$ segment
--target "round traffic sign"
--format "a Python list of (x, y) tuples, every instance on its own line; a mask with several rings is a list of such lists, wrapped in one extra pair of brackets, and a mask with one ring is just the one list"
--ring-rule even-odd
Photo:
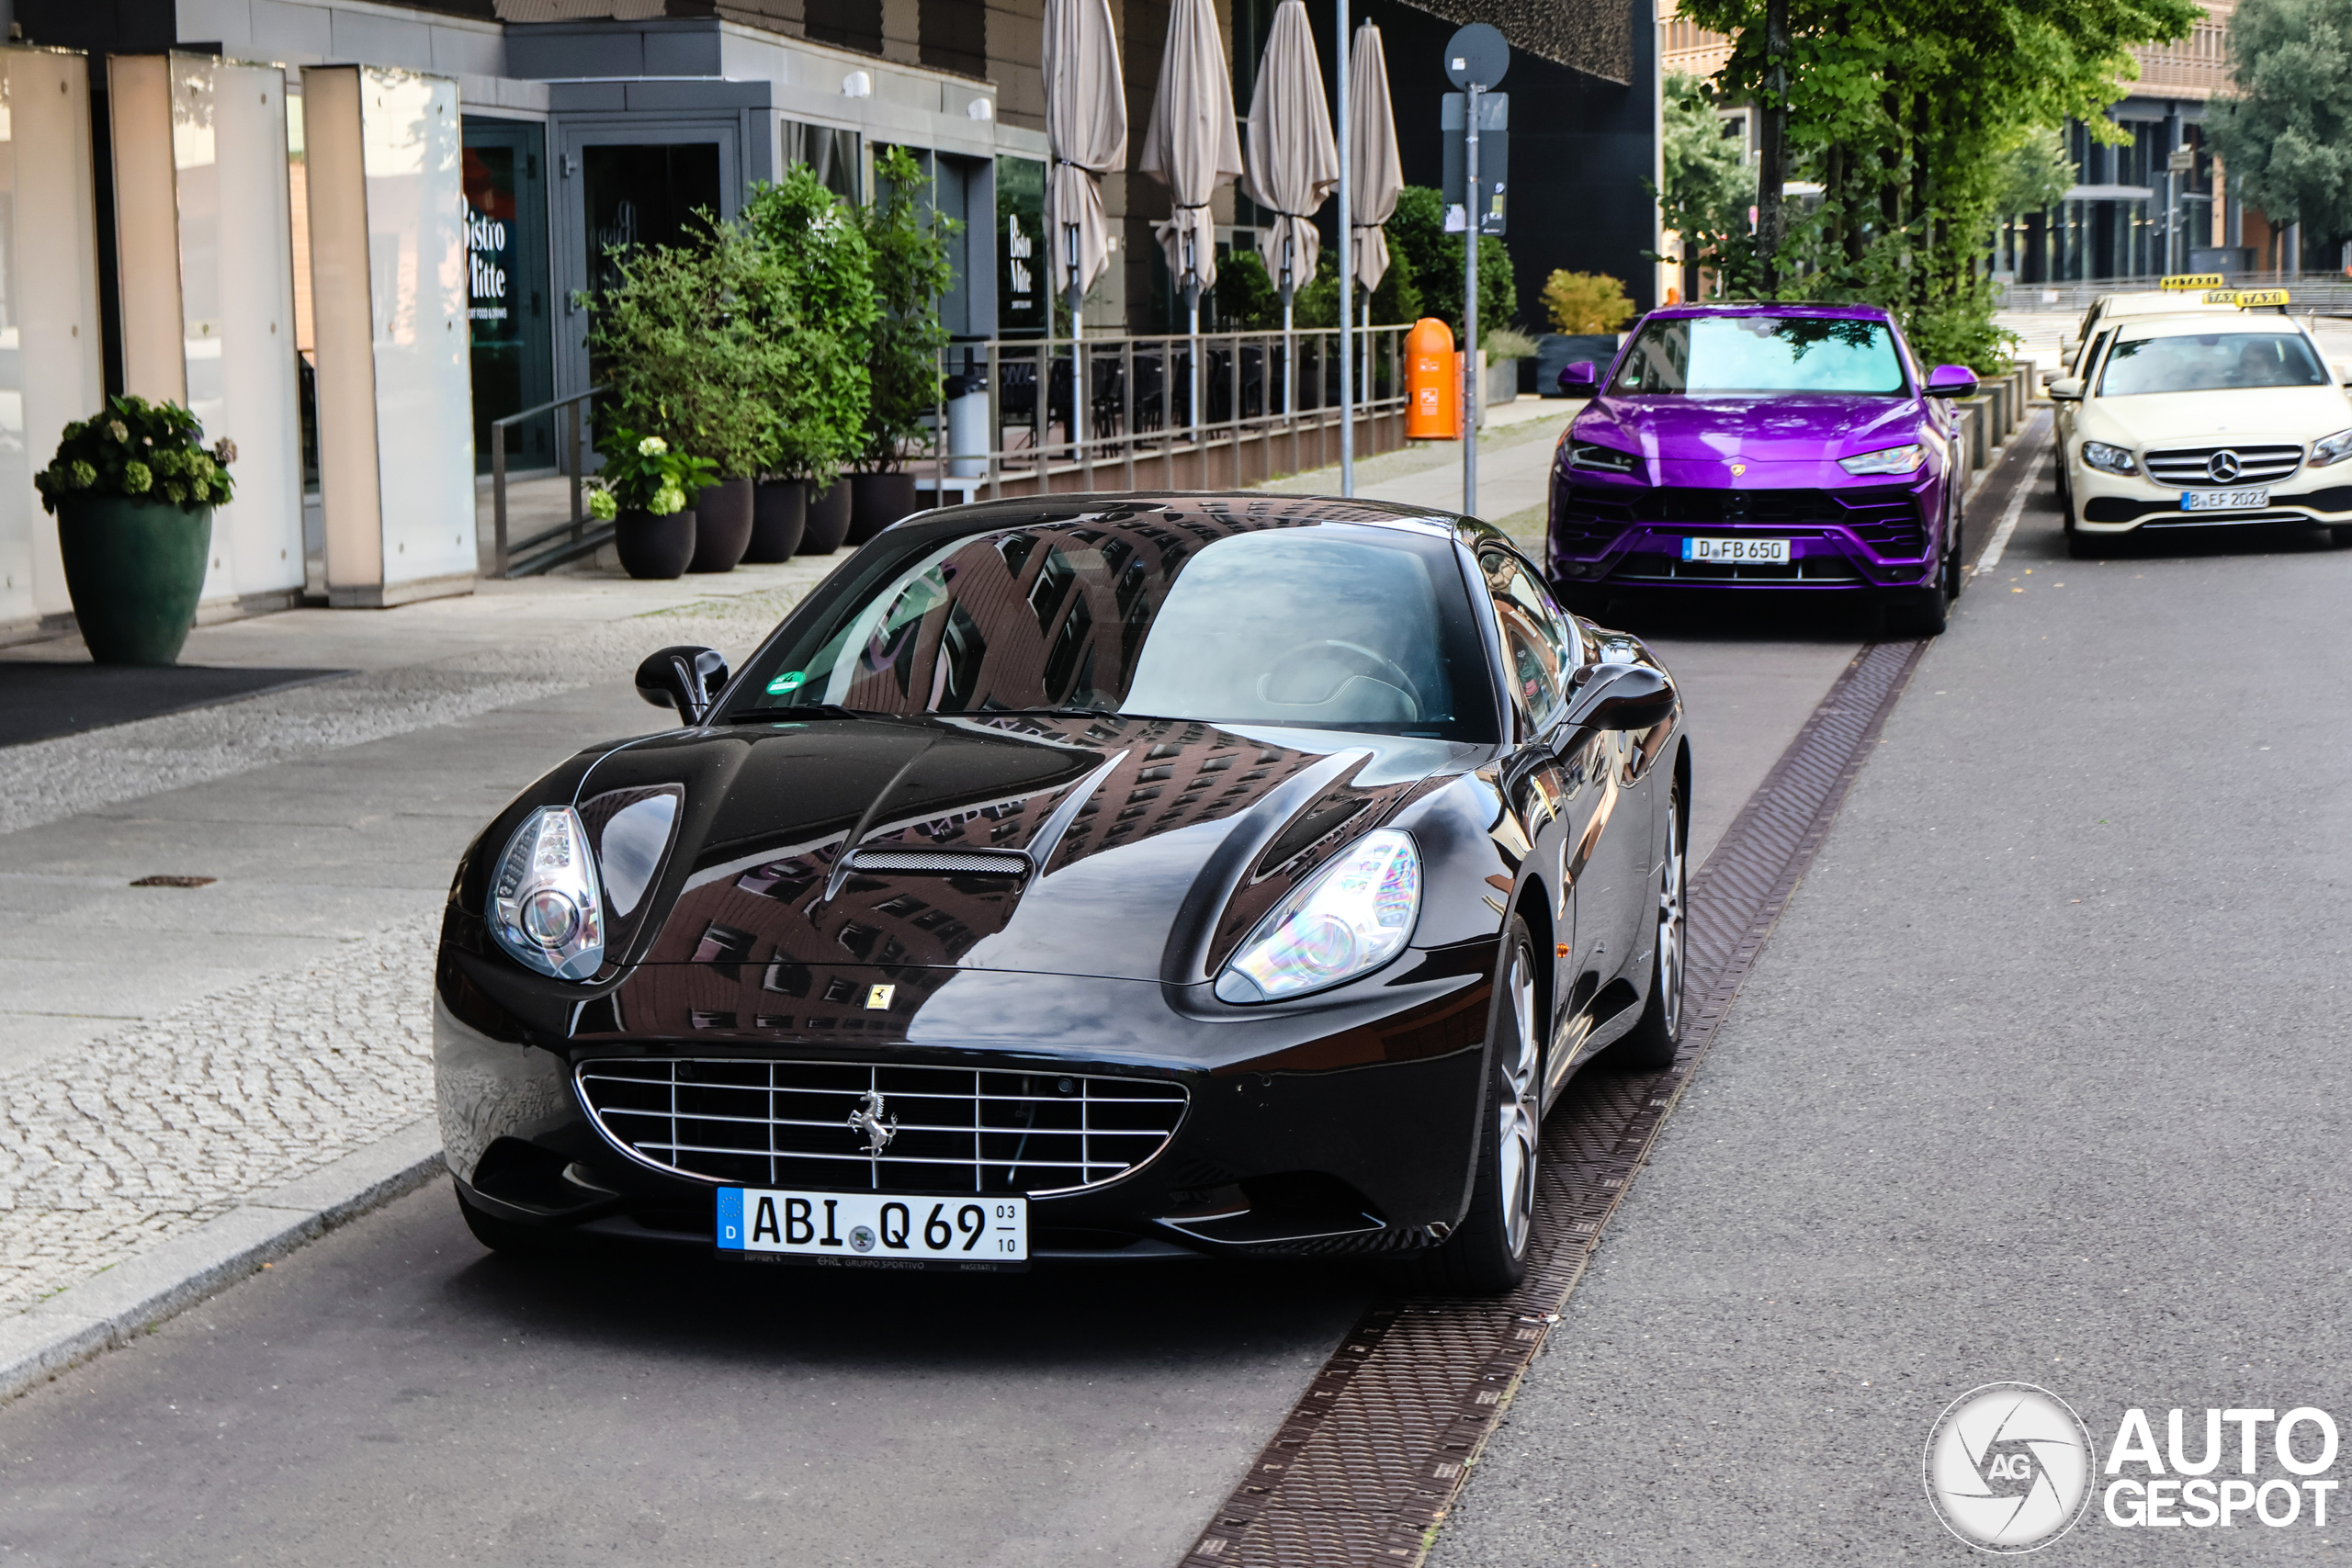
[(1445, 47), (1446, 73), (1454, 86), (1464, 89), (1475, 84), (1483, 90), (1495, 86), (1504, 76), (1510, 58), (1509, 43), (1497, 28), (1486, 23), (1473, 23), (1457, 29)]

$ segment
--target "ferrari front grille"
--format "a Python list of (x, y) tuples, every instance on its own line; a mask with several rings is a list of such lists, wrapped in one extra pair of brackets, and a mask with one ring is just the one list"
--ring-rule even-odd
[[(2222, 488), (2272, 483), (2294, 473), (2302, 460), (2302, 447), (2293, 445), (2261, 445), (2236, 446), (2213, 446), (2148, 452), (2146, 458), (2147, 476), (2156, 483), (2187, 488)], [(2226, 452), (2228, 458), (2216, 462)]]
[(589, 1060), (576, 1069), (581, 1100), (605, 1135), (627, 1155), (666, 1172), (729, 1185), (1045, 1196), (1102, 1186), (1133, 1172), (1167, 1146), (1188, 1106), (1188, 1090), (1176, 1080), (1057, 1071), (786, 1060), (629, 1057)]

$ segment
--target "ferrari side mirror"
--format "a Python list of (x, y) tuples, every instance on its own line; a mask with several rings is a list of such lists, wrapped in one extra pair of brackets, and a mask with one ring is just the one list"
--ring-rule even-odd
[(729, 671), (721, 654), (704, 647), (678, 646), (661, 649), (642, 661), (635, 673), (635, 684), (640, 698), (654, 705), (674, 707), (685, 726), (699, 725), (728, 680)]
[(1674, 687), (1660, 671), (1646, 665), (1626, 665), (1601, 671), (1579, 687), (1566, 716), (1570, 725), (1610, 730), (1646, 729), (1670, 717), (1678, 697)]

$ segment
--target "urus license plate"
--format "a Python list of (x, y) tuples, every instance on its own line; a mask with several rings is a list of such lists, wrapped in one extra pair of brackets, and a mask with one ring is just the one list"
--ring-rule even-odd
[(1685, 560), (1740, 564), (1785, 564), (1790, 560), (1791, 540), (1784, 538), (1719, 537), (1688, 537), (1682, 540), (1681, 558)]
[(865, 1268), (978, 1269), (1025, 1268), (1028, 1261), (1026, 1199), (1008, 1197), (949, 1197), (725, 1188), (717, 1192), (715, 1242), (722, 1255), (763, 1261), (795, 1261)]
[(2266, 487), (2183, 492), (2180, 508), (2185, 512), (2231, 511), (2267, 508), (2269, 503), (2269, 491)]

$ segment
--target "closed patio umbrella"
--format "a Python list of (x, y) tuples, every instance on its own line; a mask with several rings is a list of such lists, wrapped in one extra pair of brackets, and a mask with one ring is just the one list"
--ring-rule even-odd
[(1276, 212), (1275, 221), (1260, 234), (1259, 247), (1269, 275), (1283, 291), (1286, 319), (1295, 289), (1313, 278), (1319, 254), (1319, 239), (1312, 219), (1339, 183), (1338, 154), (1323, 92), (1319, 62), (1303, 0), (1281, 0), (1273, 17), (1254, 92), (1249, 124), (1247, 191), (1254, 201)]
[(1080, 442), (1088, 407), (1082, 351), (1078, 346), (1083, 293), (1109, 265), (1110, 237), (1100, 189), (1100, 177), (1123, 164), (1127, 150), (1127, 126), (1123, 83), (1109, 0), (1046, 0), (1042, 61), (1051, 164), (1047, 188), (1057, 291), (1068, 295), (1073, 350), (1071, 441)]
[(1169, 188), (1172, 209), (1170, 219), (1154, 227), (1187, 305), (1189, 333), (1197, 336), (1199, 295), (1216, 282), (1215, 235), (1210, 206), (1216, 186), (1243, 173), (1244, 166), (1235, 126), (1230, 74), (1212, 0), (1173, 0), (1153, 110), (1137, 168)]
[[(1358, 28), (1351, 43), (1349, 71), (1351, 106), (1349, 221), (1351, 227), (1353, 276), (1344, 290), (1343, 310), (1352, 304), (1352, 286), (1360, 283), (1365, 291), (1363, 324), (1368, 335), (1372, 296), (1391, 264), (1383, 225), (1394, 213), (1403, 185), (1381, 29), (1368, 19)], [(1363, 344), (1365, 396), (1369, 396), (1370, 342)]]
[(1102, 175), (1117, 168), (1126, 157), (1128, 133), (1121, 68), (1108, 0), (1046, 0), (1043, 64), (1051, 164), (1048, 196), (1057, 243), (1055, 256), (1057, 292), (1083, 291), (1109, 266), (1109, 233), (1099, 183)]

